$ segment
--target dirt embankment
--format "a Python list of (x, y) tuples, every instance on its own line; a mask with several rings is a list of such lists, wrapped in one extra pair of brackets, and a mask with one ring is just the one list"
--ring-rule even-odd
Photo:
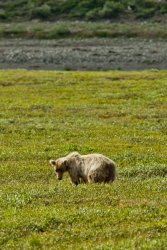
[(114, 69), (129, 70), (148, 69), (152, 68), (157, 69), (167, 69), (167, 41), (163, 40), (155, 40), (128, 38), (116, 38), (114, 39), (92, 39), (74, 40), (70, 39), (58, 40), (22, 40), (18, 39), (4, 40), (0, 40), (0, 68), (15, 68), (38, 69), (48, 69), (79, 70), (105, 70)]

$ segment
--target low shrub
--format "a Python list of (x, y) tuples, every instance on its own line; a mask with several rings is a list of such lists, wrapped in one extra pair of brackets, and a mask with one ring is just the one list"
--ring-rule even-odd
[(101, 14), (99, 15), (104, 18), (117, 17), (122, 11), (123, 13), (124, 7), (124, 5), (123, 4), (119, 2), (115, 2), (107, 1), (104, 5), (102, 9), (99, 14)]
[(118, 18), (120, 15), (120, 13), (123, 14), (123, 18), (126, 17), (127, 19), (127, 12), (135, 18), (149, 18), (155, 15), (159, 15), (161, 17), (167, 13), (167, 1), (141, 0), (126, 0), (122, 1), (110, 0), (62, 0), (56, 0), (56, 4), (54, 0), (49, 0), (45, 1), (37, 0), (36, 1), (32, 0), (27, 1), (25, 0), (17, 0), (15, 1), (9, 0), (7, 1), (0, 1), (0, 20), (13, 20), (20, 19), (18, 20), (40, 19), (45, 20), (70, 19), (96, 20), (103, 19)]
[(45, 4), (41, 5), (43, 6), (37, 7), (34, 9), (33, 9), (31, 14), (32, 18), (37, 18), (44, 19), (49, 18), (49, 17), (51, 14), (51, 9), (49, 5)]

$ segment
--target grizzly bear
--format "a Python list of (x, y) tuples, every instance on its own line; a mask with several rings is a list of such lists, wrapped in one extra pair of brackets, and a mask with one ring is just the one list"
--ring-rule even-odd
[(73, 152), (65, 156), (60, 158), (56, 160), (50, 160), (50, 164), (53, 166), (57, 176), (57, 180), (61, 180), (63, 176), (63, 173), (67, 171), (69, 174), (72, 184), (73, 182), (76, 186), (77, 185), (82, 181), (92, 183), (102, 182), (107, 183), (111, 181), (114, 181), (116, 174), (116, 165), (112, 160), (101, 154), (96, 154), (98, 153), (93, 154), (81, 155), (77, 152)]

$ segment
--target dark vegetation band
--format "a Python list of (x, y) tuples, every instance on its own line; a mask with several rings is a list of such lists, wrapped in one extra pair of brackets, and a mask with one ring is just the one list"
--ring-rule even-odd
[(36, 19), (52, 21), (66, 19), (93, 20), (116, 19), (120, 17), (130, 19), (146, 19), (155, 18), (162, 19), (166, 16), (167, 12), (167, 2), (164, 0), (123, 0), (119, 1), (115, 0), (58, 0), (46, 0), (48, 1), (40, 0), (14, 0), (16, 1), (8, 0), (0, 0), (0, 20), (8, 21), (13, 20), (29, 20)]

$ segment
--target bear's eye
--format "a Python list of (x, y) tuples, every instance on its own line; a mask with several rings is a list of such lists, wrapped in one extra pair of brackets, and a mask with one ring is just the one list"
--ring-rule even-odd
[(56, 172), (61, 172), (61, 170), (60, 169), (56, 169), (55, 172), (58, 173)]

